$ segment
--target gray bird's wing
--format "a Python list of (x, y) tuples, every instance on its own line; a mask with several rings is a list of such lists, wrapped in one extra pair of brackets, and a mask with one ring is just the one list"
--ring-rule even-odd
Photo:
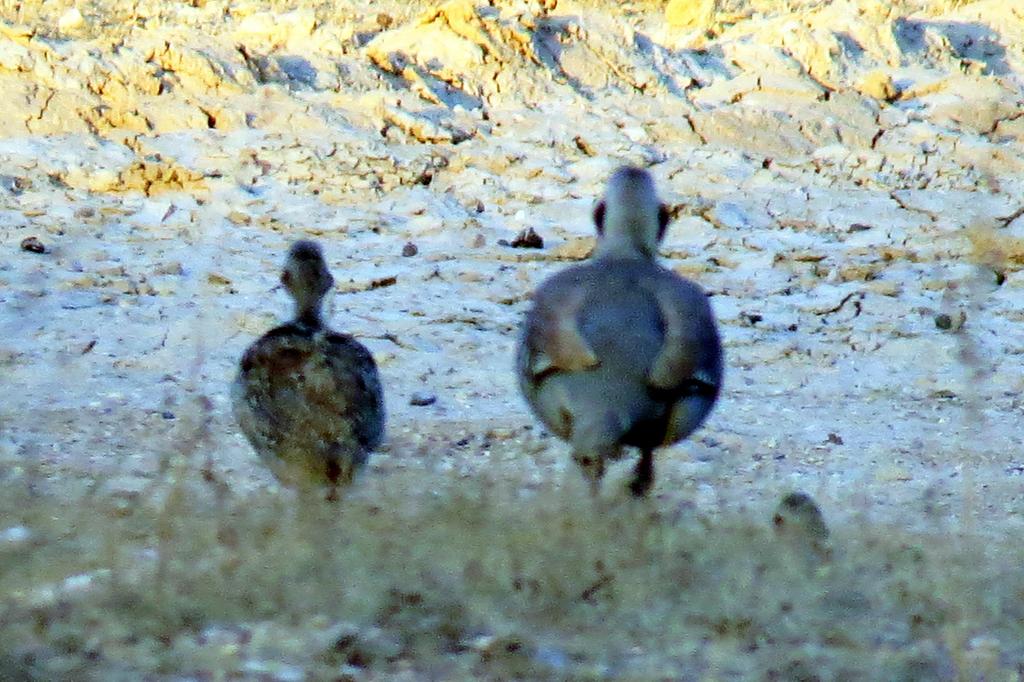
[(547, 281), (535, 292), (533, 308), (527, 318), (523, 343), (524, 354), (522, 371), (531, 379), (538, 380), (549, 373), (557, 371), (579, 371), (597, 366), (599, 362), (597, 355), (581, 334), (578, 323), (580, 309), (590, 292), (587, 286), (585, 266), (579, 266), (562, 272)]
[(662, 269), (660, 276), (640, 280), (642, 286), (646, 288), (657, 302), (664, 327), (663, 344), (648, 373), (649, 384), (656, 389), (671, 390), (686, 382), (696, 382), (705, 384), (716, 389), (721, 380), (721, 346), (713, 313), (702, 289), (695, 284), (676, 275), (670, 271)]

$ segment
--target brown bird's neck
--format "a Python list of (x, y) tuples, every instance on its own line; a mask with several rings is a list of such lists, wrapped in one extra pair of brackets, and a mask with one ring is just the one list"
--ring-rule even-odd
[(304, 306), (300, 305), (296, 305), (296, 313), (295, 322), (300, 325), (312, 328), (318, 328), (323, 326), (321, 314), (321, 304), (319, 299)]

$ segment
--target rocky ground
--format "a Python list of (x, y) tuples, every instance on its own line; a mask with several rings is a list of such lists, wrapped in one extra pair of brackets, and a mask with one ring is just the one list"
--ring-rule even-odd
[[(665, 264), (706, 287), (720, 321), (728, 359), (725, 392), (711, 420), (691, 441), (660, 453), (650, 511), (660, 534), (683, 533), (681, 543), (709, 544), (691, 525), (746, 523), (766, 528), (778, 497), (796, 488), (814, 495), (832, 526), (862, 549), (881, 537), (910, 538), (932, 567), (959, 566), (940, 624), (897, 645), (819, 639), (801, 671), (874, 679), (869, 668), (848, 667), (838, 652), (914, 651), (937, 679), (979, 672), (1003, 679), (1024, 664), (1020, 618), (999, 605), (1020, 598), (1019, 582), (992, 596), (994, 611), (975, 615), (960, 582), (1003, 571), (1024, 521), (1021, 395), (1024, 384), (1024, 8), (1004, 0), (874, 2), (540, 2), (354, 3), (191, 1), (95, 2), (4, 5), (0, 27), (0, 90), (8, 101), (0, 150), (0, 429), (4, 505), (0, 550), (16, 567), (4, 580), (9, 669), (46, 678), (118, 665), (127, 678), (145, 668), (157, 675), (325, 676), (638, 676), (722, 679), (793, 670), (765, 662), (773, 646), (737, 644), (733, 669), (702, 652), (660, 656), (630, 635), (614, 645), (526, 644), (528, 668), (500, 668), (490, 649), (502, 629), (484, 617), (465, 665), (399, 647), (344, 663), (280, 654), (285, 670), (254, 668), (203, 651), (249, 644), (235, 639), (152, 660), (136, 653), (203, 630), (215, 617), (128, 645), (113, 635), (65, 652), (50, 627), (70, 576), (121, 575), (143, 592), (144, 581), (101, 547), (110, 542), (163, 556), (167, 512), (178, 503), (223, 531), (223, 511), (292, 504), (259, 464), (229, 417), (228, 386), (243, 347), (289, 312), (275, 281), (284, 251), (297, 238), (318, 238), (338, 281), (330, 321), (371, 347), (384, 377), (390, 430), (352, 503), (371, 520), (384, 499), (403, 509), (382, 534), (406, 523), (423, 531), (439, 522), (462, 534), (466, 520), (444, 505), (455, 489), (473, 490), (542, 525), (527, 499), (564, 496), (586, 510), (565, 447), (539, 430), (518, 394), (511, 369), (516, 330), (534, 285), (592, 249), (591, 207), (610, 171), (624, 162), (649, 167), (676, 217), (662, 249)], [(299, 651), (318, 627), (335, 632), (339, 614), (292, 606), (288, 611)], [(680, 641), (746, 640), (733, 621), (688, 629)], [(394, 595), (378, 578), (372, 621), (385, 633), (409, 629), (382, 617)], [(942, 551), (982, 547), (983, 568), (965, 568)], [(587, 521), (576, 540), (613, 543), (616, 533)], [(566, 623), (548, 618), (544, 641), (566, 638)], [(542, 238), (542, 248), (527, 248), (516, 237), (529, 228)], [(130, 623), (101, 608), (90, 622)], [(613, 474), (606, 496), (619, 505), (621, 480)], [(91, 515), (116, 517), (114, 539)], [(223, 618), (258, 620), (265, 612), (241, 610)], [(850, 563), (825, 581), (859, 574)], [(747, 547), (731, 530), (723, 546)], [(372, 556), (394, 557), (374, 539)], [(509, 528), (485, 513), (493, 533)], [(545, 537), (519, 547), (536, 553)]]

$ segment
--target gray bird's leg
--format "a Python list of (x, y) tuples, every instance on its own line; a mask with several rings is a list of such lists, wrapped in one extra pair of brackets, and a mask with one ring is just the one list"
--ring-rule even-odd
[(619, 440), (624, 429), (618, 414), (612, 410), (602, 411), (590, 411), (578, 416), (574, 421), (572, 438), (573, 458), (580, 466), (590, 485), (592, 493), (597, 494), (600, 482), (605, 472), (606, 460), (617, 459), (621, 450)]
[(598, 496), (601, 481), (605, 472), (605, 458), (603, 454), (596, 454), (592, 452), (573, 451), (573, 458), (581, 468), (582, 472), (588, 483), (592, 495)]
[(641, 451), (640, 458), (635, 468), (635, 475), (629, 486), (630, 492), (637, 497), (645, 497), (654, 483), (653, 452), (651, 449), (645, 449)]

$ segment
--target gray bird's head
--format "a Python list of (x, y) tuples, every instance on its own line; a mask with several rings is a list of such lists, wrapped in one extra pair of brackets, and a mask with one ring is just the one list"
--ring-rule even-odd
[(608, 183), (604, 196), (595, 207), (594, 220), (598, 235), (597, 256), (605, 256), (654, 258), (669, 221), (668, 209), (659, 199), (651, 175), (645, 170), (625, 165), (614, 172)]
[(289, 250), (285, 265), (281, 275), (281, 283), (295, 300), (297, 317), (302, 318), (312, 316), (312, 319), (319, 319), (319, 309), (322, 298), (333, 286), (334, 280), (329, 271), (318, 243), (303, 240), (294, 243)]

